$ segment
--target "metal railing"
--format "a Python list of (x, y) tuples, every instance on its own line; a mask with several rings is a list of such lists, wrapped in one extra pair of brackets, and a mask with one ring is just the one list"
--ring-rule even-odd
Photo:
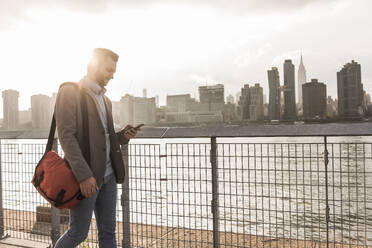
[[(219, 142), (219, 138), (211, 137), (209, 141), (174, 142), (154, 144), (133, 144), (122, 147), (128, 178), (123, 185), (118, 185), (117, 222), (117, 242), (121, 247), (315, 247), (372, 247), (372, 143), (350, 141), (330, 142), (325, 135), (321, 140), (308, 142), (301, 141), (287, 142), (279, 141), (271, 142), (252, 140)], [(42, 155), (45, 144), (26, 144), (22, 141), (0, 142), (1, 171), (0, 234), (52, 244), (67, 227), (69, 217), (55, 210), (50, 211), (43, 200), (33, 188), (30, 182), (36, 163)], [(97, 230), (93, 219), (88, 240), (80, 247), (97, 247)]]

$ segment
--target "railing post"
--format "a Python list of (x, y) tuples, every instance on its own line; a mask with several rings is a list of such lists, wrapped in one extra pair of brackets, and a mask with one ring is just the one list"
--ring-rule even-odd
[(121, 198), (122, 214), (123, 234), (122, 247), (125, 248), (129, 248), (131, 247), (130, 238), (130, 216), (129, 195), (129, 156), (128, 145), (121, 145), (121, 150), (123, 157), (125, 176), (124, 182), (122, 185), (122, 193)]
[(326, 196), (326, 237), (326, 247), (328, 248), (329, 246), (329, 228), (330, 210), (329, 206), (328, 189), (328, 170), (329, 156), (328, 158), (329, 153), (327, 147), (327, 136), (324, 136), (324, 156), (325, 174), (325, 182), (326, 192), (325, 190)]
[(3, 189), (2, 184), (2, 177), (1, 173), (2, 169), (2, 162), (1, 158), (2, 154), (1, 146), (2, 148), (1, 140), (0, 138), (0, 238), (1, 240), (4, 236), (4, 222), (3, 205), (3, 200), (2, 193)]
[(211, 145), (210, 158), (212, 170), (212, 202), (211, 202), (213, 218), (213, 244), (214, 248), (220, 247), (219, 246), (219, 203), (218, 196), (219, 198), (218, 181), (218, 173), (217, 152), (217, 148), (216, 137), (211, 137)]
[[(53, 248), (56, 243), (58, 239), (60, 236), (60, 213), (58, 209), (52, 206), (51, 207), (51, 237)], [(53, 142), (53, 151), (57, 152), (58, 154), (58, 143), (56, 137)]]

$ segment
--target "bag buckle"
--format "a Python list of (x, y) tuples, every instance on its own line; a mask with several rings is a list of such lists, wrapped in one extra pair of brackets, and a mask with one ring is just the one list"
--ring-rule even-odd
[(58, 194), (55, 202), (55, 207), (57, 207), (63, 204), (63, 201), (64, 195), (66, 192), (66, 190), (62, 189), (61, 190)]
[(39, 175), (35, 176), (34, 181), (36, 187), (39, 187), (44, 178), (44, 171), (42, 171)]

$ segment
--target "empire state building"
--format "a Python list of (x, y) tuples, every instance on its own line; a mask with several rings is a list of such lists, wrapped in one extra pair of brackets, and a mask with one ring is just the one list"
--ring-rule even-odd
[(302, 109), (303, 107), (303, 98), (302, 89), (302, 85), (306, 83), (306, 70), (304, 65), (303, 62), (302, 53), (301, 55), (301, 59), (298, 71), (298, 95), (297, 93), (298, 97), (299, 108)]

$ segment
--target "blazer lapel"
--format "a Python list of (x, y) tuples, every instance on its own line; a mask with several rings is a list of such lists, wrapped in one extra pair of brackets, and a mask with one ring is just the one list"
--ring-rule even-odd
[(108, 106), (107, 100), (105, 96), (103, 96), (103, 98), (106, 110), (107, 121), (109, 129), (109, 133), (110, 131), (110, 130), (114, 129), (113, 121), (112, 110), (111, 112)]
[[(83, 89), (84, 91), (91, 99), (94, 103), (95, 106), (94, 111), (98, 120), (101, 120), (98, 110), (99, 107), (97, 102), (96, 101), (94, 94), (89, 88), (87, 88), (83, 80), (85, 79), (82, 79), (79, 83), (82, 91)], [(99, 121), (99, 124), (101, 127), (103, 131), (104, 129), (103, 125), (101, 121)], [(88, 109), (90, 105), (88, 103)], [(106, 106), (106, 101), (105, 104)], [(89, 115), (88, 116), (89, 118)]]

